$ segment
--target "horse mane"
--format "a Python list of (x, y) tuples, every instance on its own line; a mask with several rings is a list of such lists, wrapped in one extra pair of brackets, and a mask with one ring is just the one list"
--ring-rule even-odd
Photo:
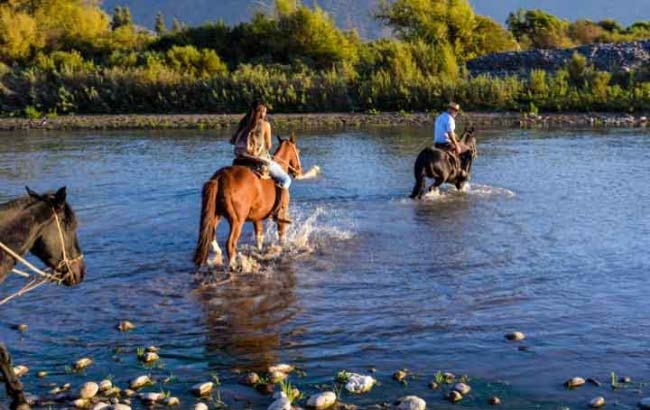
[(27, 195), (9, 201), (4, 203), (0, 203), (0, 212), (12, 210), (24, 207), (31, 204), (35, 200), (31, 196)]

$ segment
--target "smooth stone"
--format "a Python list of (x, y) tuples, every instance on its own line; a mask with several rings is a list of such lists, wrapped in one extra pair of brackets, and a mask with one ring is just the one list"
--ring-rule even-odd
[(23, 323), (21, 324), (19, 324), (11, 326), (13, 328), (11, 329), (17, 330), (24, 333), (25, 332), (28, 330), (28, 325)]
[(464, 383), (458, 383), (454, 385), (453, 390), (454, 390), (458, 392), (462, 395), (464, 396), (468, 394), (471, 390), (471, 387), (468, 385)]
[(346, 384), (345, 383), (345, 388), (348, 392), (356, 394), (361, 394), (369, 392), (376, 383), (376, 381), (373, 377), (366, 375), (362, 375), (354, 373), (350, 375), (350, 376)]
[(208, 410), (208, 406), (204, 403), (200, 402), (198, 403), (196, 403), (194, 407), (194, 410)]
[(99, 402), (93, 405), (92, 410), (107, 410), (111, 409), (112, 406), (110, 404), (102, 402)]
[(150, 403), (155, 403), (160, 401), (164, 399), (164, 394), (157, 392), (151, 392), (147, 393), (142, 393), (138, 396), (143, 402)]
[(125, 389), (124, 391), (124, 395), (127, 397), (132, 397), (136, 395), (137, 394), (136, 391), (135, 391), (131, 389)]
[(268, 369), (268, 373), (280, 372), (283, 373), (287, 374), (292, 372), (295, 370), (295, 366), (294, 366), (287, 364), (277, 364), (279, 365), (270, 366)]
[(260, 380), (260, 378), (258, 374), (254, 372), (250, 372), (252, 373), (247, 373), (247, 374), (240, 378), (240, 383), (244, 385), (251, 386), (258, 384)]
[(510, 341), (519, 341), (524, 340), (526, 336), (525, 335), (523, 332), (518, 331), (514, 331), (514, 332), (507, 333), (505, 336), (506, 339)]
[(429, 386), (430, 389), (435, 390), (433, 389), (437, 389), (439, 388), (439, 384), (437, 382), (433, 381), (431, 381), (428, 386)]
[(124, 320), (126, 321), (122, 321), (117, 325), (117, 329), (123, 332), (126, 332), (135, 329), (135, 325), (132, 322), (128, 321)]
[(28, 373), (29, 372), (29, 368), (26, 366), (22, 365), (18, 365), (13, 368), (13, 371), (17, 378), (18, 377), (22, 377)]
[(121, 392), (121, 388), (115, 386), (103, 391), (102, 390), (102, 394), (107, 397), (112, 397), (119, 396)]
[(180, 400), (176, 397), (169, 397), (164, 400), (164, 404), (167, 406), (176, 406), (180, 405)]
[(92, 403), (88, 400), (83, 398), (80, 398), (73, 400), (71, 404), (76, 408), (83, 409), (88, 408), (90, 407)]
[(267, 409), (268, 410), (291, 410), (291, 403), (288, 398), (284, 397), (275, 400), (271, 403)]
[(453, 382), (454, 381), (456, 377), (453, 373), (448, 372), (444, 372), (446, 373), (443, 373), (443, 377), (448, 384)]
[(97, 383), (93, 382), (87, 382), (80, 388), (79, 395), (81, 399), (90, 399), (94, 397), (95, 397), (99, 390), (99, 386)]
[(650, 410), (650, 397), (648, 397), (641, 399), (638, 403), (638, 407), (643, 410)]
[(143, 387), (154, 383), (152, 381), (147, 375), (143, 375), (131, 380), (131, 381), (129, 385), (131, 390), (137, 390)]
[(463, 395), (459, 392), (455, 390), (452, 390), (448, 395), (447, 397), (450, 402), (455, 403), (462, 400), (463, 399)]
[(579, 377), (575, 377), (573, 378), (568, 380), (564, 383), (567, 388), (576, 388), (581, 386), (585, 384), (585, 380), (583, 378)]
[(268, 374), (269, 382), (274, 384), (282, 382), (288, 377), (288, 374), (283, 372), (276, 371)]
[(501, 404), (501, 400), (500, 398), (496, 396), (493, 396), (489, 398), (488, 401), (489, 404), (495, 406), (495, 405), (499, 405)]
[(113, 386), (112, 381), (107, 379), (103, 379), (105, 380), (100, 381), (99, 386), (99, 391), (103, 392), (112, 388)]
[(206, 382), (202, 383), (199, 383), (194, 385), (191, 390), (196, 396), (203, 396), (208, 394), (212, 391), (214, 384), (213, 382)]
[(37, 377), (39, 378), (43, 378), (47, 377), (48, 373), (45, 371), (40, 371), (37, 373)]
[(624, 376), (619, 378), (619, 383), (627, 384), (632, 383), (632, 378), (628, 376)]
[(408, 375), (408, 373), (404, 370), (397, 370), (393, 375), (393, 379), (399, 382), (401, 382), (405, 380)]
[(111, 410), (131, 410), (131, 408), (129, 405), (122, 403), (116, 403), (118, 404), (113, 404)]
[(335, 404), (337, 400), (337, 396), (334, 392), (328, 391), (329, 392), (324, 392), (316, 394), (310, 397), (307, 402), (307, 407), (312, 408), (317, 410), (326, 409), (331, 407)]
[(78, 371), (86, 368), (93, 364), (93, 360), (89, 358), (85, 357), (78, 360), (74, 363), (74, 369)]
[(142, 356), (141, 360), (145, 363), (152, 363), (158, 361), (160, 358), (158, 354), (154, 352), (147, 352)]
[(599, 408), (605, 406), (605, 401), (604, 397), (599, 397), (601, 396), (593, 398), (589, 403), (589, 406), (592, 408)]
[(426, 402), (422, 399), (416, 396), (406, 396), (398, 399), (396, 406), (395, 405), (396, 410), (426, 410)]
[(158, 347), (154, 346), (148, 346), (145, 350), (146, 352), (157, 353), (158, 353), (160, 349)]

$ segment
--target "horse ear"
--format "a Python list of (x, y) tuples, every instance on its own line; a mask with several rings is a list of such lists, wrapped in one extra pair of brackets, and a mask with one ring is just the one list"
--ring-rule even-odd
[(295, 144), (297, 140), (297, 137), (294, 130), (291, 134), (290, 139), (291, 142)]
[(57, 191), (54, 197), (53, 205), (57, 206), (62, 208), (64, 205), (66, 201), (67, 194), (67, 190), (65, 186), (64, 186)]
[(25, 186), (25, 188), (29, 196), (35, 199), (42, 199), (42, 196), (28, 187), (29, 186)]

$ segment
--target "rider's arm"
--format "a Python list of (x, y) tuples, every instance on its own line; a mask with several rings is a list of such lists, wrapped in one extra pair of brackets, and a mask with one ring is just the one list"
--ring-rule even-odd
[(266, 147), (267, 150), (271, 150), (272, 144), (272, 136), (270, 123), (267, 121), (265, 121), (264, 126), (264, 139)]

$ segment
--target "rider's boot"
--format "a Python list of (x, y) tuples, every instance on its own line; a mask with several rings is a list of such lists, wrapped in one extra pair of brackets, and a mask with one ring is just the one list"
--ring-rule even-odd
[(274, 217), (275, 220), (280, 223), (291, 224), (293, 223), (288, 214), (289, 206), (290, 195), (289, 194), (289, 190), (285, 188), (280, 188), (280, 194), (279, 205), (275, 214)]

